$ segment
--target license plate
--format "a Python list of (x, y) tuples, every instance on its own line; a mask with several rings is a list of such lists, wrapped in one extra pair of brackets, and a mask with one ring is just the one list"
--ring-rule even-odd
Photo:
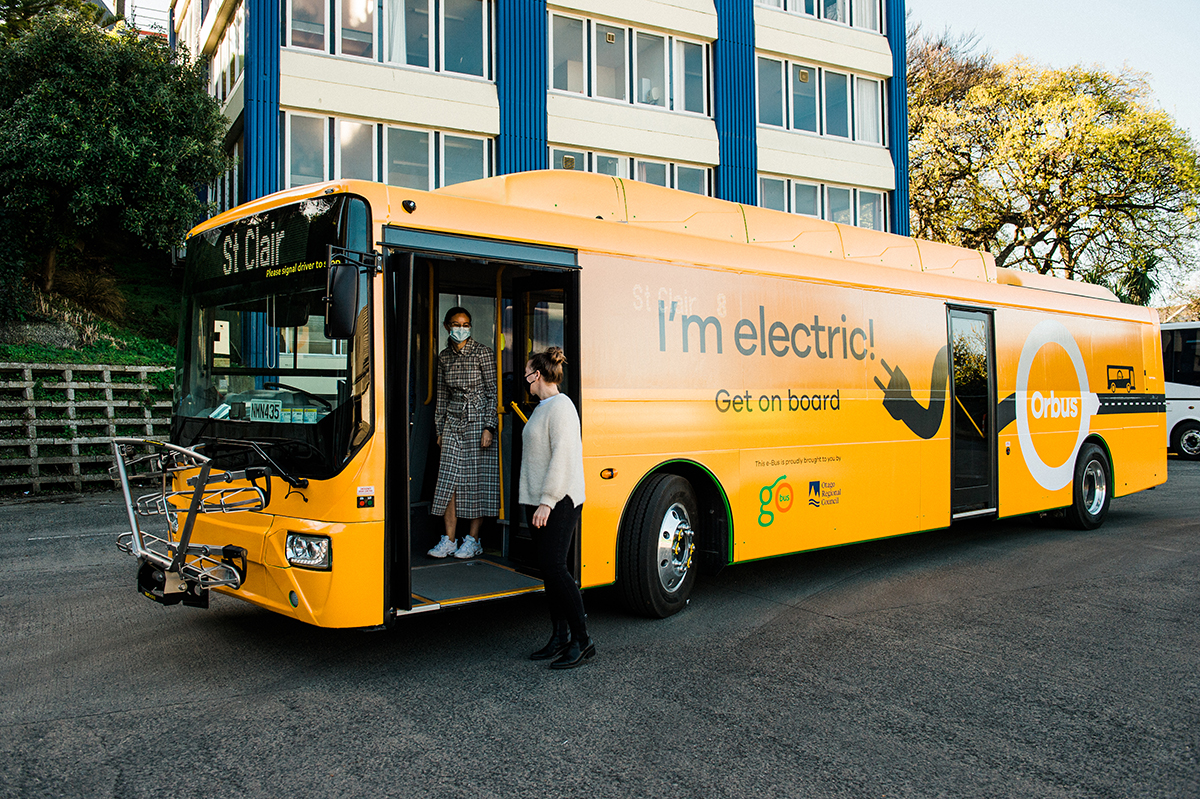
[(281, 422), (282, 402), (275, 400), (252, 399), (250, 402), (250, 420), (258, 422)]

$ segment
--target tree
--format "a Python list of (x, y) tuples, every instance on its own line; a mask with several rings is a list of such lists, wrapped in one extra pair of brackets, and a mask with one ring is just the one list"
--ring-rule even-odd
[(1195, 145), (1167, 114), (1152, 107), (1149, 91), (1139, 75), (1085, 68), (1045, 69), (1020, 59), (1001, 64), (974, 52), (974, 40), (949, 36), (924, 37), (917, 29), (909, 40), (910, 180), (912, 227), (917, 236), (990, 251), (1000, 265), (1107, 285), (1131, 301), (1148, 302), (1157, 280), (1180, 274), (1191, 259), (1200, 233), (1200, 158)]
[(58, 9), (76, 12), (90, 19), (97, 24), (107, 26), (123, 18), (120, 13), (115, 18), (100, 6), (90, 4), (84, 0), (0, 0), (0, 39), (16, 38), (29, 30), (35, 17)]
[(159, 38), (103, 31), (81, 14), (51, 13), (35, 17), (27, 33), (0, 43), (0, 193), (5, 197), (3, 214), (15, 240), (7, 249), (35, 265), (36, 279), (44, 290), (51, 291), (59, 253), (69, 247), (101, 254), (131, 236), (146, 246), (165, 249), (177, 245), (206, 209), (197, 192), (217, 178), (227, 166), (221, 145), (226, 125), (216, 101), (208, 95), (205, 66), (189, 60), (185, 51), (172, 52)]

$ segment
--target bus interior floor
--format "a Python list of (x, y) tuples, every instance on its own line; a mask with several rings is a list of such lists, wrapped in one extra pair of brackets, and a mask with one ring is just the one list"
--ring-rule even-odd
[(441, 603), (465, 602), (544, 590), (542, 581), (519, 572), (503, 564), (500, 559), (486, 556), (467, 560), (422, 558), (415, 560), (411, 571), (411, 591), (414, 596), (426, 600)]

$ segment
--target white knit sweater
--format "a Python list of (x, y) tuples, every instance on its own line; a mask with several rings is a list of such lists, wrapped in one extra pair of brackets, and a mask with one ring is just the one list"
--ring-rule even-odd
[(561, 393), (542, 400), (534, 410), (523, 431), (519, 503), (534, 506), (544, 504), (553, 508), (564, 496), (569, 496), (576, 507), (582, 505), (585, 500), (580, 418), (573, 403), (569, 397)]

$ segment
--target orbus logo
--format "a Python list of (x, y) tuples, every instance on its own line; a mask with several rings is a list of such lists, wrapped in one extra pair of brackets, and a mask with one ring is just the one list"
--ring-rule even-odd
[(760, 488), (760, 513), (757, 522), (763, 527), (768, 527), (773, 523), (775, 510), (784, 514), (791, 509), (794, 500), (792, 486), (788, 483), (782, 481), (786, 480), (786, 475), (778, 477), (771, 485)]
[[(1022, 455), (1032, 477), (1045, 489), (1054, 491), (1065, 487), (1073, 481), (1075, 459), (1080, 447), (1090, 431), (1090, 418), (1099, 410), (1099, 399), (1089, 388), (1086, 365), (1078, 345), (1068, 329), (1059, 322), (1048, 320), (1040, 323), (1031, 331), (1024, 344), (1018, 364), (1016, 390), (1016, 419)], [(1071, 396), (1075, 392), (1029, 390), (1032, 367), (1040, 352), (1049, 345), (1057, 345), (1070, 361), (1078, 386), (1078, 396)], [(1046, 464), (1034, 444), (1031, 426), (1033, 420), (1039, 420), (1039, 428), (1061, 429), (1054, 421), (1077, 419), (1075, 440), (1062, 462), (1055, 465)], [(1050, 378), (1061, 385), (1061, 370), (1050, 369)]]
[(1043, 397), (1042, 393), (1035, 390), (1030, 397), (1030, 411), (1034, 417), (1040, 419), (1044, 418), (1078, 417), (1079, 411), (1080, 397), (1063, 398), (1055, 396), (1055, 392), (1051, 391), (1048, 397)]

